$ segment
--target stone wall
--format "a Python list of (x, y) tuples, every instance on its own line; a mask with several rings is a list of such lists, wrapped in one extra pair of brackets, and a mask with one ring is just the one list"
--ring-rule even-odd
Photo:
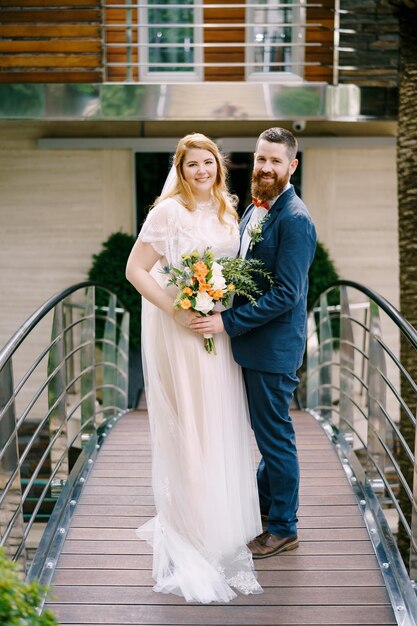
[(353, 82), (358, 85), (373, 87), (396, 87), (398, 83), (398, 60), (399, 38), (398, 20), (393, 9), (386, 0), (342, 0), (341, 5), (342, 10), (347, 12), (340, 15), (340, 29), (345, 30), (350, 30), (355, 32), (341, 32), (340, 39), (341, 48), (353, 48), (354, 51), (340, 51), (340, 66), (349, 66), (357, 69), (341, 69), (340, 74), (340, 82)]

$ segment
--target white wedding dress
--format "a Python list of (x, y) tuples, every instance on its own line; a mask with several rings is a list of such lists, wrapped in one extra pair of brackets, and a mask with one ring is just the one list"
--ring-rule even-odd
[[(157, 515), (138, 529), (136, 534), (153, 545), (153, 574), (156, 591), (182, 595), (186, 600), (204, 603), (229, 601), (236, 596), (235, 590), (245, 594), (263, 592), (254, 573), (252, 556), (245, 544), (262, 532), (246, 399), (241, 371), (232, 356), (229, 337), (224, 333), (214, 335), (217, 355), (206, 353), (203, 344), (203, 337), (180, 325), (165, 313), (143, 299), (142, 324), (142, 344), (146, 395), (151, 428), (153, 459), (153, 486)], [(151, 210), (139, 235), (142, 241), (150, 243), (163, 257), (152, 270), (152, 275), (165, 289), (176, 289), (168, 286), (162, 268), (164, 262), (181, 268), (181, 255), (195, 250), (201, 253), (209, 246), (216, 257), (237, 255), (239, 244), (238, 224), (227, 215), (227, 224), (219, 223), (216, 207), (211, 203), (198, 204), (196, 211), (190, 212), (174, 199), (167, 198)]]

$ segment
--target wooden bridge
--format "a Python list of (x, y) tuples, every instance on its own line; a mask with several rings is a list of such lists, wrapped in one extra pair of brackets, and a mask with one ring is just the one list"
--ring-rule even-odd
[(300, 545), (297, 550), (255, 562), (264, 594), (252, 596), (239, 596), (228, 604), (201, 605), (186, 603), (182, 598), (153, 592), (151, 572), (152, 559), (150, 546), (136, 538), (134, 529), (155, 514), (152, 494), (150, 437), (145, 409), (125, 415), (113, 428), (96, 460), (78, 503), (54, 576), (52, 595), (46, 604), (64, 625), (210, 625), (277, 625), (396, 624), (395, 618), (372, 545), (357, 502), (338, 456), (319, 423), (307, 413), (295, 412), (293, 416), (296, 427), (301, 470), (299, 525)]

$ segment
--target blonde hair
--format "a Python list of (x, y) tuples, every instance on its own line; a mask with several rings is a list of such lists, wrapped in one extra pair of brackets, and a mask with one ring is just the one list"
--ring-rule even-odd
[(228, 192), (226, 181), (227, 177), (227, 171), (224, 165), (223, 158), (218, 147), (211, 139), (200, 133), (192, 133), (179, 140), (173, 160), (177, 176), (176, 185), (170, 190), (156, 199), (154, 205), (169, 197), (180, 199), (182, 204), (190, 211), (195, 210), (197, 203), (189, 185), (183, 175), (182, 167), (188, 150), (193, 149), (200, 149), (209, 151), (213, 156), (216, 162), (217, 170), (216, 179), (213, 186), (212, 193), (214, 198), (218, 204), (218, 218), (220, 222), (225, 223), (224, 215), (229, 214), (238, 219), (235, 207), (238, 201), (237, 197)]

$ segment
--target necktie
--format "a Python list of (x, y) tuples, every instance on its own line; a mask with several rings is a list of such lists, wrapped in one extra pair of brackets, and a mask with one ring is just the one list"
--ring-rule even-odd
[(252, 198), (252, 203), (257, 207), (262, 207), (269, 211), (270, 208), (269, 204), (267, 201), (263, 201), (255, 197)]

